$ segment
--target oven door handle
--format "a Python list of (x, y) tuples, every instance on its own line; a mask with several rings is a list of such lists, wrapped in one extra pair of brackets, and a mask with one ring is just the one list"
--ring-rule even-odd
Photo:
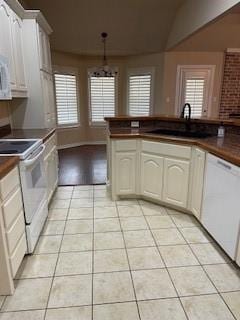
[(46, 148), (44, 144), (42, 145), (41, 145), (40, 149), (41, 149), (39, 153), (33, 158), (27, 159), (29, 160), (24, 160), (23, 162), (26, 167), (31, 166), (43, 153), (45, 149)]

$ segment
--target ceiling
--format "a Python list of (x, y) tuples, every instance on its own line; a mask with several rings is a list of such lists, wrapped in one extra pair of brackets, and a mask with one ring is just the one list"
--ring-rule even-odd
[(185, 0), (67, 0), (24, 0), (25, 3), (29, 9), (40, 9), (43, 13), (54, 31), (51, 37), (51, 46), (53, 50), (62, 51), (84, 55), (98, 55), (102, 53), (102, 45), (100, 37), (100, 33), (104, 31), (108, 33), (107, 51), (108, 55), (128, 55), (145, 54), (159, 52), (164, 50), (171, 27), (178, 8)]

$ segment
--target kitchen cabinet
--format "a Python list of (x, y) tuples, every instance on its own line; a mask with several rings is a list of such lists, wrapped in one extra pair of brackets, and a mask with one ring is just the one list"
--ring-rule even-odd
[(134, 152), (118, 152), (116, 155), (116, 191), (118, 195), (128, 195), (135, 194), (136, 192), (136, 153)]
[(180, 207), (186, 208), (187, 204), (188, 194), (189, 170), (190, 166), (188, 161), (180, 159), (170, 158), (165, 158), (164, 161), (163, 193), (163, 201), (170, 204)]
[(52, 75), (47, 73), (48, 72), (41, 71), (42, 88), (43, 96), (43, 109), (45, 113), (45, 123), (47, 128), (51, 128), (55, 127), (56, 123), (56, 122), (55, 101), (53, 89), (53, 79)]
[(190, 206), (190, 211), (195, 215), (198, 220), (200, 220), (202, 203), (202, 199), (204, 183), (205, 160), (205, 152), (202, 150), (198, 148), (193, 148), (192, 155), (192, 174), (191, 185)]
[(141, 194), (144, 196), (159, 200), (162, 200), (162, 190), (163, 182), (162, 184), (163, 170), (164, 158), (160, 156), (141, 153)]
[(25, 224), (23, 206), (22, 195), (21, 191), (18, 167), (14, 167), (5, 177), (0, 180), (0, 193), (1, 197), (0, 216), (0, 259), (1, 263), (0, 276), (0, 295), (7, 294), (12, 294), (14, 290), (13, 280), (27, 251), (27, 247), (25, 229)]
[(49, 204), (58, 184), (58, 154), (56, 146), (56, 134), (54, 134), (45, 142), (44, 163), (47, 181), (47, 192), (48, 204)]
[(39, 39), (39, 45), (40, 63), (40, 69), (43, 71), (51, 74), (52, 72), (51, 57), (50, 50), (50, 46), (48, 34), (45, 32), (41, 26), (38, 27)]

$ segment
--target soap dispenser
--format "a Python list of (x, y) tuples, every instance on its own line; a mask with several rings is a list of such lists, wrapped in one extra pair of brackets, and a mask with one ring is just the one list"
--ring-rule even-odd
[(220, 138), (224, 137), (225, 132), (225, 128), (224, 127), (223, 122), (221, 122), (219, 127), (218, 128), (218, 137), (222, 137)]

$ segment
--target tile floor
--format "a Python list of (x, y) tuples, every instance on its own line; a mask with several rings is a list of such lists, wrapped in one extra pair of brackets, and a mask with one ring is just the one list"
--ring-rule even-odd
[(34, 254), (25, 258), (17, 277), (15, 295), (7, 297), (0, 297), (0, 320), (153, 320), (223, 320), (240, 319), (240, 271), (230, 261), (221, 250), (199, 225), (195, 219), (176, 211), (141, 200), (133, 200), (111, 201), (104, 186), (79, 186), (75, 187), (59, 187), (53, 200), (47, 221)]

